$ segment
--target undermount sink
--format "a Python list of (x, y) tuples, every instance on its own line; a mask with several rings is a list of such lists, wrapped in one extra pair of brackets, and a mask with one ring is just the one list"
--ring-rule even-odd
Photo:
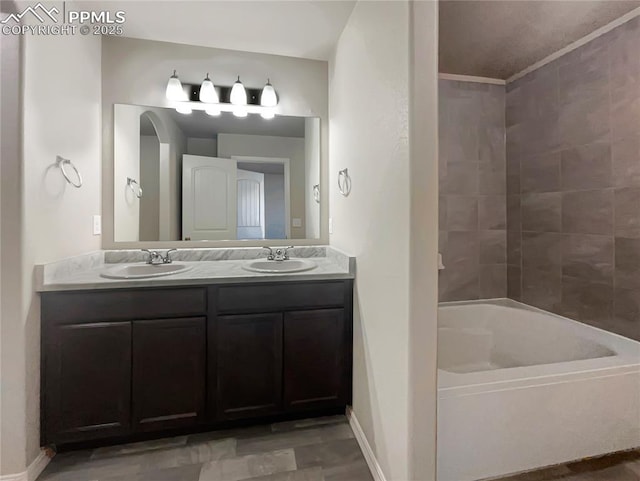
[(313, 262), (308, 260), (298, 259), (291, 259), (280, 261), (270, 260), (263, 260), (255, 261), (243, 266), (244, 269), (249, 271), (267, 273), (284, 273), (299, 272), (313, 269), (317, 265)]
[(184, 272), (191, 267), (184, 264), (174, 263), (168, 264), (129, 264), (119, 265), (108, 269), (100, 274), (102, 277), (114, 279), (139, 279), (166, 276), (178, 273)]

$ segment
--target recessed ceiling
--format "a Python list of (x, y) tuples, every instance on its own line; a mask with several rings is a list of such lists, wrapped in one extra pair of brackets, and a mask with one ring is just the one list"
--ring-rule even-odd
[(501, 79), (506, 79), (640, 6), (640, 0), (610, 0), (586, 1), (544, 0), (540, 1), (482, 0), (440, 0), (439, 49), (439, 67), (441, 73), (469, 75)]
[(128, 1), (93, 0), (74, 2), (85, 6), (90, 10), (125, 11), (124, 36), (143, 39), (211, 47), (322, 60), (328, 60), (353, 9), (355, 1), (298, 0), (294, 1), (228, 1)]

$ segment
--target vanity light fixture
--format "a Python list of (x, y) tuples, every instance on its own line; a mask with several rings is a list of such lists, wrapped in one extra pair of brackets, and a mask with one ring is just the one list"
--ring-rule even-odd
[(191, 114), (192, 112), (192, 108), (187, 104), (179, 104), (176, 106), (176, 110), (178, 113), (185, 114)]
[(275, 113), (274, 109), (277, 105), (278, 101), (277, 96), (275, 90), (270, 82), (270, 78), (265, 85), (262, 90), (260, 98), (260, 105), (266, 108), (261, 114), (262, 119), (271, 119), (275, 117)]
[(260, 101), (260, 105), (264, 107), (276, 107), (278, 102), (277, 97), (275, 90), (270, 82), (269, 78), (262, 90)]
[(233, 115), (236, 117), (243, 118), (248, 116), (248, 112), (246, 108), (242, 107), (235, 107), (233, 110)]
[(174, 70), (172, 75), (169, 79), (166, 89), (166, 98), (172, 101), (181, 101), (186, 100), (182, 85), (178, 77), (176, 70)]
[(267, 109), (266, 109), (260, 114), (263, 119), (272, 119), (275, 117), (275, 113), (273, 109), (269, 108)]
[(206, 103), (218, 103), (219, 99), (213, 83), (209, 77), (209, 73), (207, 73), (206, 77), (203, 81), (200, 88), (199, 95), (199, 101)]
[(237, 81), (233, 84), (232, 89), (230, 95), (230, 100), (231, 104), (235, 105), (246, 106), (247, 104), (247, 96), (245, 88), (241, 81), (238, 75)]
[(168, 82), (166, 92), (166, 96), (178, 113), (185, 114), (190, 114), (195, 110), (203, 111), (210, 116), (217, 116), (224, 112), (230, 112), (236, 117), (243, 118), (251, 114), (258, 114), (265, 119), (273, 119), (276, 114), (278, 103), (278, 96), (269, 79), (262, 89), (256, 88), (245, 88), (239, 76), (232, 86), (215, 86), (208, 73), (200, 85), (196, 84), (181, 84), (175, 69)]

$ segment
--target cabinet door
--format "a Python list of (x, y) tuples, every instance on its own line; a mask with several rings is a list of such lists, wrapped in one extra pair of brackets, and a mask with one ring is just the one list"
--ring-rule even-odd
[(131, 323), (127, 322), (52, 325), (45, 334), (44, 353), (45, 385), (42, 392), (45, 409), (45, 437), (47, 443), (58, 443), (125, 435), (130, 431), (131, 342)]
[(284, 315), (284, 404), (287, 411), (320, 408), (346, 404), (350, 388), (350, 368), (351, 358), (348, 340), (349, 334), (343, 308), (289, 312)]
[(204, 418), (206, 375), (206, 327), (204, 318), (133, 321), (133, 413), (134, 431), (150, 431), (195, 425)]
[(233, 419), (253, 417), (272, 414), (281, 411), (282, 403), (282, 314), (257, 314), (247, 315), (221, 316), (217, 318), (218, 340), (217, 378), (218, 380), (217, 403), (218, 418), (223, 419)]

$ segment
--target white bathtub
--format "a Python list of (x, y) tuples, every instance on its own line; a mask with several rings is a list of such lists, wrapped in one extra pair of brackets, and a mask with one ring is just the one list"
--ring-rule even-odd
[(593, 327), (512, 301), (505, 300), (442, 303), (439, 310), (438, 357), (438, 481), (470, 481), (496, 477), (640, 446), (640, 343)]

